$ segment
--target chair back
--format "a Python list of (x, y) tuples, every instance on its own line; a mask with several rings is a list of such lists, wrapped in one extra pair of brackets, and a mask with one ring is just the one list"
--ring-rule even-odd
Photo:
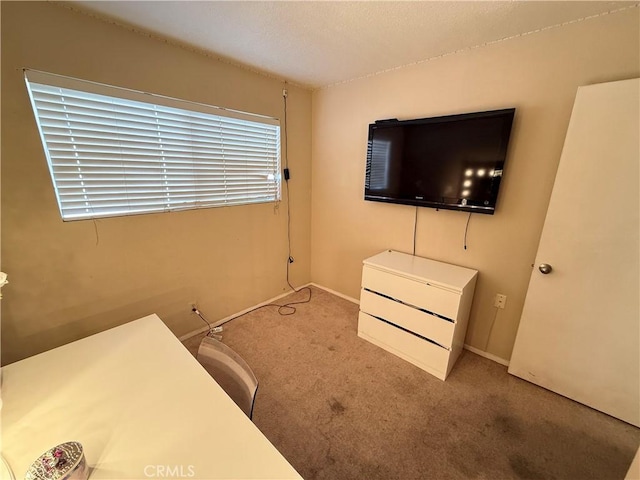
[(197, 359), (205, 369), (251, 420), (256, 393), (258, 386), (258, 382), (250, 367), (238, 354), (225, 344), (206, 335), (202, 341), (198, 350)]

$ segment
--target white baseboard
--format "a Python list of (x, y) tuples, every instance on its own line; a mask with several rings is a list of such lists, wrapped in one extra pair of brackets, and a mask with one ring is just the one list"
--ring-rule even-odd
[[(278, 300), (294, 292), (290, 290), (277, 296), (219, 320), (211, 325), (214, 327), (224, 323), (229, 320), (236, 317), (247, 313), (255, 309)], [(464, 348), (478, 355), (508, 367), (510, 362), (507, 360), (466, 344), (464, 344)], [(314, 286), (353, 303), (359, 305), (359, 300), (313, 282), (311, 282), (298, 288), (298, 290), (307, 286)], [(180, 342), (197, 335), (206, 332), (210, 327), (204, 326), (198, 329), (179, 337)]]
[(209, 328), (208, 326), (205, 326), (201, 328), (190, 332), (186, 334), (179, 337), (177, 338), (182, 342), (192, 337), (200, 334), (205, 332), (210, 329)]
[[(231, 319), (245, 314), (253, 310), (273, 302), (291, 294), (294, 291), (290, 290), (277, 296), (260, 303), (238, 312), (223, 318), (215, 322), (211, 323), (211, 327), (215, 327), (220, 325)], [(209, 330), (209, 326), (206, 325), (179, 337), (179, 339), (181, 342), (196, 335), (203, 333)]]
[(326, 291), (332, 294), (349, 301), (358, 305), (359, 305), (359, 300), (341, 293), (321, 285), (312, 282), (308, 284)]
[[(218, 326), (233, 318), (240, 316), (267, 304), (272, 303), (295, 292), (290, 290), (275, 297), (228, 316), (211, 324), (212, 328)], [(311, 282), (296, 288), (297, 290), (309, 286), (313, 286), (319, 288), (339, 297), (359, 305), (359, 300), (353, 298), (336, 291), (315, 283)], [(182, 341), (205, 332), (209, 330), (209, 326), (206, 325), (196, 330), (190, 332), (179, 337), (179, 340)]]
[(464, 344), (464, 349), (471, 351), (471, 352), (488, 359), (500, 364), (508, 367), (510, 363), (509, 361), (502, 358), (481, 350), (466, 344)]

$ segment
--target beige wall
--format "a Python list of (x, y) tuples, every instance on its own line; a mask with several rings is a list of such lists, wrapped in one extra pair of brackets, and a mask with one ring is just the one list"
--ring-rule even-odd
[[(286, 291), (286, 205), (269, 204), (65, 223), (61, 221), (20, 69), (25, 67), (282, 118), (281, 82), (49, 3), (2, 2), (2, 238), (2, 270), (9, 273), (11, 283), (2, 290), (2, 362), (9, 362), (156, 311), (179, 336), (203, 325), (188, 312), (187, 304), (194, 299), (213, 321)], [(388, 248), (411, 252), (415, 208), (363, 201), (367, 124), (379, 118), (410, 118), (516, 106), (518, 110), (497, 212), (494, 216), (474, 215), (469, 225), (468, 250), (462, 250), (466, 214), (421, 208), (418, 213), (417, 254), (477, 269), (481, 272), (466, 343), (502, 358), (509, 359), (576, 89), (580, 85), (639, 76), (639, 9), (632, 9), (474, 49), (312, 93), (288, 85), (289, 154), (291, 171), (292, 247), (296, 261), (290, 268), (294, 286), (312, 281), (358, 299), (362, 259)], [(487, 336), (496, 311), (492, 305), (496, 291), (508, 295), (507, 308), (498, 312), (491, 338)]]
[[(286, 204), (267, 204), (137, 216), (65, 223), (60, 219), (46, 163), (23, 80), (22, 68), (30, 68), (229, 108), (283, 118), (283, 83), (50, 3), (2, 2), (2, 270), (10, 274), (10, 284), (3, 289), (2, 312), (2, 362), (7, 363), (154, 312), (158, 314), (178, 336), (203, 326), (202, 322), (188, 311), (188, 302), (195, 300), (210, 320), (216, 320), (289, 290), (285, 280), (287, 251)], [(288, 103), (292, 249), (296, 261), (291, 267), (291, 282), (296, 286), (310, 281), (310, 203), (311, 93), (289, 85)]]
[[(480, 273), (466, 343), (505, 360), (510, 356), (577, 86), (635, 77), (640, 73), (639, 31), (640, 27), (638, 8), (628, 10), (559, 27), (447, 56), (382, 74), (313, 92), (312, 165), (312, 250), (311, 274), (313, 281), (358, 299), (362, 259), (386, 249), (412, 252), (415, 207), (363, 201), (363, 191), (368, 123), (389, 117), (404, 119), (512, 107), (518, 108), (496, 215), (473, 215), (470, 221), (467, 251), (462, 248), (467, 213), (419, 208), (416, 254), (477, 269)], [(506, 309), (498, 311), (492, 306), (496, 292), (508, 295)], [(488, 337), (494, 317), (496, 326)]]

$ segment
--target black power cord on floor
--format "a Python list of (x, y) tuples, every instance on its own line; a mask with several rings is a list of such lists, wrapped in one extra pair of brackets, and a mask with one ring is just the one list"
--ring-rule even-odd
[(312, 292), (311, 288), (307, 286), (296, 290), (289, 284), (294, 291), (294, 293), (298, 293), (307, 290), (310, 295), (305, 300), (288, 302), (284, 304), (268, 303), (257, 307), (215, 324), (215, 327), (210, 324), (202, 315), (198, 310), (197, 314), (209, 325), (211, 331), (217, 333), (216, 328), (220, 327), (236, 319), (261, 309), (269, 307), (277, 307), (277, 313), (282, 316), (287, 316), (295, 314), (297, 310), (294, 305), (309, 303), (312, 297)]
[(309, 303), (312, 297), (312, 289), (308, 286), (297, 289), (290, 283), (290, 266), (294, 261), (291, 250), (291, 230), (290, 197), (289, 186), (290, 172), (288, 166), (288, 148), (287, 125), (287, 101), (288, 93), (286, 89), (283, 89), (284, 117), (284, 162), (283, 177), (285, 182), (287, 209), (287, 248), (288, 256), (286, 262), (286, 281), (288, 285), (295, 294), (304, 291), (308, 291), (308, 296), (305, 300), (288, 302), (284, 304), (269, 303), (255, 308), (218, 323), (214, 327), (206, 319), (199, 310), (193, 310), (209, 327), (209, 331), (212, 332), (217, 328), (231, 321), (260, 309), (270, 307), (277, 307), (278, 315), (285, 316), (296, 314), (296, 308), (294, 305)]

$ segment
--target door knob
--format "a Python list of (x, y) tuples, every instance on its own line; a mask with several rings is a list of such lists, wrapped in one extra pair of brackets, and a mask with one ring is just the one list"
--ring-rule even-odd
[(548, 264), (543, 263), (538, 266), (540, 272), (545, 275), (551, 273), (553, 269), (552, 270), (552, 266)]

